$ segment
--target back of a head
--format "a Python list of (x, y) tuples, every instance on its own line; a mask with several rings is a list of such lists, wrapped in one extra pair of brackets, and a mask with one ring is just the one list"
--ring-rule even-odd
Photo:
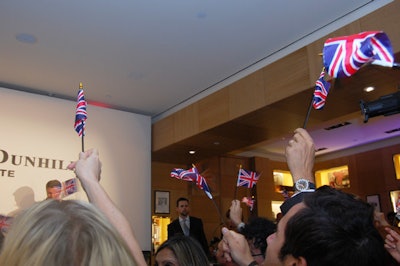
[(268, 219), (261, 217), (256, 217), (251, 219), (250, 219), (240, 233), (244, 235), (247, 240), (253, 240), (253, 244), (255, 248), (259, 248), (265, 259), (265, 252), (267, 247), (267, 243), (266, 238), (271, 234), (275, 233), (276, 229), (276, 224)]
[(302, 202), (307, 206), (300, 210), (293, 216), (289, 220), (286, 226), (285, 235), (285, 242), (281, 250), (281, 258), (289, 254), (295, 257), (305, 257), (308, 266), (322, 265), (327, 266), (339, 265), (344, 266), (373, 266), (384, 265), (385, 255), (385, 251), (383, 245), (383, 241), (375, 227), (373, 221), (373, 207), (367, 203), (351, 195), (335, 189), (326, 186), (320, 188), (306, 196)]
[(176, 235), (164, 242), (160, 246), (156, 251), (155, 256), (162, 250), (167, 248), (171, 250), (174, 254), (180, 266), (181, 265), (200, 266), (209, 265), (208, 259), (203, 249), (197, 240), (189, 236), (180, 235)]
[(34, 266), (55, 265), (134, 265), (134, 261), (125, 243), (120, 236), (102, 214), (93, 206), (86, 202), (75, 201), (71, 200), (66, 201), (48, 200), (37, 203), (16, 217), (8, 234), (4, 243), (2, 252), (0, 255), (0, 265), (30, 265)]

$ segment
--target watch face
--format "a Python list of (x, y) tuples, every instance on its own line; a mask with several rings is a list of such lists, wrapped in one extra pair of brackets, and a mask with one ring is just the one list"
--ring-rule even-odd
[(296, 188), (297, 191), (301, 191), (306, 190), (309, 188), (309, 182), (307, 180), (303, 179), (298, 179), (300, 180), (297, 180), (295, 184)]

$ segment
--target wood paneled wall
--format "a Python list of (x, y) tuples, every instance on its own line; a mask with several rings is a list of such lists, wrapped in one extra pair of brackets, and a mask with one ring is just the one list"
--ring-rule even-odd
[(198, 101), (153, 124), (152, 139), (153, 151), (157, 151), (170, 145), (242, 116), (314, 86), (315, 78), (320, 72), (322, 65), (320, 56), (325, 40), (329, 37), (348, 35), (363, 31), (384, 30), (390, 37), (395, 54), (400, 51), (400, 35), (398, 31), (400, 24), (397, 13), (400, 9), (400, 1), (393, 2), (370, 14), (320, 39), (257, 71)]

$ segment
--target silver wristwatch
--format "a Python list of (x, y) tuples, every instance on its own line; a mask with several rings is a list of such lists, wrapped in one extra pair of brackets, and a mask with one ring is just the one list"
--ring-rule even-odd
[(315, 189), (315, 185), (308, 180), (301, 178), (296, 181), (294, 186), (295, 190), (295, 192), (299, 192), (306, 191), (311, 189)]

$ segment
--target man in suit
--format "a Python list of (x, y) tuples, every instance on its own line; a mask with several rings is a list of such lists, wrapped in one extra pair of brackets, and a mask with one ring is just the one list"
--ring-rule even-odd
[(208, 243), (204, 232), (202, 220), (200, 218), (189, 216), (190, 209), (189, 204), (189, 199), (181, 197), (177, 200), (176, 205), (176, 210), (179, 215), (180, 216), (168, 225), (168, 239), (175, 235), (180, 234), (186, 235), (192, 237), (198, 241), (201, 245), (208, 256), (209, 254)]

